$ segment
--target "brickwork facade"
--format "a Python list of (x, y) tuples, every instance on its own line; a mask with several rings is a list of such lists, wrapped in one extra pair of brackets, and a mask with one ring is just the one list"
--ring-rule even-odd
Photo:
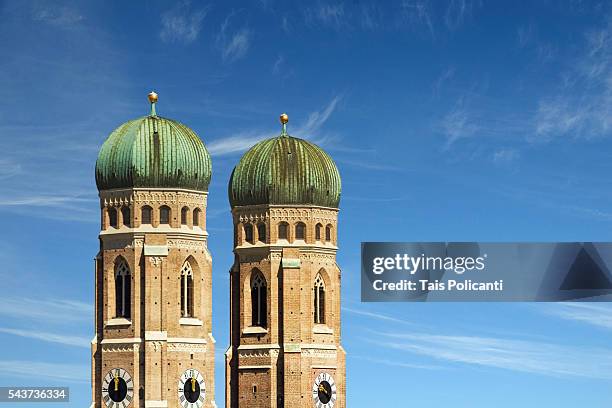
[[(345, 352), (341, 345), (341, 324), (340, 301), (341, 272), (336, 263), (338, 210), (333, 208), (310, 206), (253, 205), (233, 207), (235, 262), (230, 271), (231, 322), (230, 333), (231, 344), (226, 353), (226, 408), (303, 408), (310, 407), (345, 408)], [(325, 403), (319, 402), (313, 389), (321, 373), (333, 378), (327, 382), (334, 384), (333, 398)], [(254, 276), (262, 276), (265, 281), (264, 305), (257, 310), (254, 302), (258, 302), (253, 283)], [(266, 315), (262, 323), (256, 325), (252, 315), (265, 309)], [(315, 294), (317, 281), (325, 293)]]
[[(118, 368), (125, 370), (132, 379), (133, 395), (128, 405), (132, 407), (161, 408), (182, 408), (179, 391), (181, 375), (188, 369), (194, 369), (202, 375), (205, 392), (201, 407), (216, 407), (214, 400), (214, 363), (215, 341), (212, 335), (212, 262), (207, 246), (206, 217), (207, 192), (170, 189), (122, 189), (100, 191), (101, 224), (100, 249), (95, 262), (95, 336), (92, 342), (92, 407), (103, 408), (108, 406), (103, 380), (109, 371)], [(127, 269), (129, 282), (124, 285), (117, 283), (118, 268)], [(119, 310), (118, 296), (130, 305), (120, 306), (129, 311)], [(150, 220), (143, 218), (143, 209), (150, 208)], [(111, 407), (128, 407), (122, 403)]]

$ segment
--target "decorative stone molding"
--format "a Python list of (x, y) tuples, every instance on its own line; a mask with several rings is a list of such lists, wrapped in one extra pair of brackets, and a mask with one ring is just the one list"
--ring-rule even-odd
[(332, 359), (337, 359), (337, 351), (335, 350), (319, 349), (302, 349), (302, 355), (309, 357), (315, 358)]
[(206, 353), (208, 347), (204, 344), (184, 343), (167, 343), (167, 350), (170, 352), (179, 352), (200, 353)]
[(163, 258), (162, 257), (152, 256), (153, 257), (149, 257), (149, 260), (152, 265), (157, 266), (160, 264), (161, 264)]
[(206, 242), (204, 239), (200, 240), (173, 239), (168, 239), (167, 243), (169, 247), (184, 249), (197, 250), (206, 250)]
[(156, 352), (160, 350), (163, 342), (161, 341), (147, 341), (146, 344)]
[(138, 346), (134, 344), (103, 344), (102, 347), (102, 351), (106, 353), (127, 352), (133, 352), (134, 350), (134, 346)]
[(240, 350), (238, 354), (239, 358), (266, 358), (271, 356), (271, 351), (273, 350), (265, 349), (261, 349), (259, 350)]

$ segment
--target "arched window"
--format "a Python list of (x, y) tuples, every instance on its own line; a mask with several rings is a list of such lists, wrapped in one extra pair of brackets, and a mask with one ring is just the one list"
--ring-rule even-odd
[(325, 240), (329, 242), (330, 240), (331, 242), (332, 228), (331, 223), (326, 226), (325, 233)]
[(254, 243), (253, 231), (253, 227), (252, 224), (248, 223), (244, 225), (245, 241), (250, 243)]
[(124, 206), (121, 210), (123, 222), (123, 225), (130, 227), (131, 225), (131, 214), (130, 207)]
[(299, 240), (305, 240), (306, 230), (306, 226), (304, 223), (300, 222), (296, 224), (295, 231), (295, 238)]
[(317, 241), (321, 241), (322, 232), (322, 228), (323, 228), (322, 224), (318, 223), (315, 228), (315, 240)]
[(267, 327), (267, 287), (265, 279), (261, 273), (255, 269), (252, 274), (251, 283), (252, 326)]
[(288, 224), (285, 222), (281, 222), (278, 226), (278, 239), (283, 239), (287, 240), (288, 238)]
[(266, 224), (262, 223), (259, 223), (257, 226), (258, 237), (258, 241), (265, 243), (266, 241)]
[(131, 315), (130, 311), (131, 305), (131, 277), (129, 268), (124, 259), (120, 259), (115, 266), (115, 316), (129, 319)]
[(194, 287), (193, 270), (190, 263), (187, 260), (183, 265), (181, 272), (181, 317), (194, 317), (194, 292), (193, 294)]
[(117, 218), (117, 212), (115, 208), (109, 208), (108, 210), (109, 224), (111, 227), (116, 228), (117, 228), (118, 221)]
[(195, 208), (193, 212), (193, 226), (199, 226), (200, 224), (200, 214), (201, 210), (199, 208)]
[(141, 224), (151, 224), (152, 218), (152, 208), (149, 206), (143, 206), (141, 210)]
[(323, 279), (319, 273), (315, 279), (314, 286), (314, 324), (325, 324), (325, 285)]
[(160, 224), (169, 224), (170, 222), (170, 217), (171, 211), (169, 207), (167, 206), (161, 206), (159, 212), (160, 210)]
[(181, 225), (187, 225), (187, 220), (189, 209), (188, 207), (183, 207), (181, 210)]

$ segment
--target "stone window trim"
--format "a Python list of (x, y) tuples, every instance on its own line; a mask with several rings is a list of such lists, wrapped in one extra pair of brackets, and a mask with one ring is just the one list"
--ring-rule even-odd
[(189, 216), (191, 213), (189, 207), (185, 206), (181, 208), (181, 221), (180, 219), (181, 226), (190, 226), (190, 223)]
[(267, 283), (265, 278), (259, 270), (255, 268), (252, 272), (250, 281), (251, 317), (251, 327), (256, 327), (267, 328), (267, 309), (268, 311), (267, 302)]
[(129, 267), (123, 257), (119, 257), (115, 262), (114, 274), (115, 292), (115, 305), (114, 318), (123, 318), (129, 320), (131, 317), (131, 275)]
[(181, 269), (181, 283), (180, 287), (181, 309), (181, 318), (194, 318), (194, 273), (190, 262), (186, 260)]
[(315, 278), (313, 289), (313, 298), (314, 302), (313, 307), (313, 316), (315, 325), (326, 325), (326, 292), (325, 283), (320, 273), (319, 272)]
[(200, 227), (202, 223), (202, 218), (201, 220), (202, 214), (202, 210), (199, 208), (194, 208), (193, 212), (191, 213), (193, 214), (192, 223), (193, 227)]
[(295, 224), (295, 240), (306, 241), (307, 237), (307, 228), (305, 223), (301, 221), (300, 221)]
[(163, 205), (159, 207), (159, 224), (162, 225), (168, 225), (172, 224), (172, 211), (170, 207), (166, 205)]
[(141, 211), (140, 224), (143, 225), (153, 225), (153, 211), (152, 207), (148, 205), (145, 205), (141, 207)]

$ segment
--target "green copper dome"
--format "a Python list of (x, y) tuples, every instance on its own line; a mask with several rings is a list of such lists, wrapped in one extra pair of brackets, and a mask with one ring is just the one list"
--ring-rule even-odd
[(264, 204), (291, 205), (313, 205), (338, 208), (341, 190), (341, 181), (337, 167), (329, 155), (313, 143), (287, 135), (283, 125), (283, 133), (278, 137), (268, 139), (258, 143), (246, 152), (232, 172), (229, 184), (229, 200), (232, 207), (238, 206)]
[(190, 129), (181, 123), (155, 115), (155, 104), (157, 95), (152, 103), (151, 115), (126, 122), (113, 131), (101, 147), (96, 164), (96, 183), (99, 190), (139, 187), (150, 188), (158, 187), (169, 188), (183, 188), (207, 192), (212, 173), (210, 156), (201, 139)]

